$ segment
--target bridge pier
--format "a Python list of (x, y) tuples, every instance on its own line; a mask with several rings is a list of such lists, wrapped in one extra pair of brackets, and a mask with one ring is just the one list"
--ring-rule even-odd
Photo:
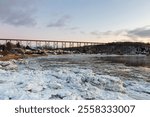
[(46, 48), (50, 47), (50, 43), (46, 41), (45, 42), (45, 46)]
[(69, 48), (70, 48), (74, 47), (74, 43), (72, 42), (69, 43)]
[(26, 46), (32, 47), (31, 46), (31, 41), (26, 41)]
[(77, 47), (81, 47), (81, 43), (79, 42), (77, 42)]
[(36, 41), (36, 48), (39, 47), (41, 47), (41, 42), (40, 41)]
[(58, 49), (58, 42), (53, 42), (53, 47), (54, 49)]
[(62, 42), (62, 48), (66, 48), (66, 42)]

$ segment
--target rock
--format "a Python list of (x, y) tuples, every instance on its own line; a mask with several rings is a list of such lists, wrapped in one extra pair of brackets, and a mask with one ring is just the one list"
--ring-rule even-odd
[(62, 85), (56, 82), (52, 82), (48, 84), (48, 87), (52, 89), (61, 89), (62, 87)]
[(3, 67), (9, 66), (10, 64), (10, 62), (8, 61), (0, 61), (0, 65)]
[(36, 54), (47, 55), (47, 52), (45, 50), (41, 50), (39, 48), (36, 52)]
[(21, 48), (15, 48), (11, 50), (14, 51), (16, 53), (21, 54), (25, 54), (25, 50)]
[(47, 55), (47, 53), (44, 49), (42, 53), (43, 55)]
[(43, 90), (43, 86), (35, 82), (35, 83), (32, 82), (28, 84), (25, 88), (25, 90), (30, 92), (35, 93), (39, 92)]
[(57, 94), (55, 95), (50, 95), (52, 96), (48, 99), (62, 99), (66, 96), (64, 96)]
[(29, 62), (24, 59), (19, 59), (18, 62), (18, 64), (29, 64), (27, 63)]
[(28, 49), (26, 49), (25, 52), (25, 54), (34, 54), (34, 52), (32, 50)]
[(13, 61), (0, 61), (0, 68), (6, 70), (17, 70), (18, 67), (16, 63), (12, 60)]

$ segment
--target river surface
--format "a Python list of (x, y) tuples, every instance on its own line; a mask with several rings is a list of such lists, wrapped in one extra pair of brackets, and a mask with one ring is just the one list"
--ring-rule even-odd
[(40, 66), (44, 69), (48, 69), (58, 67), (74, 67), (79, 66), (82, 68), (87, 68), (91, 69), (95, 72), (99, 74), (102, 74), (115, 76), (126, 79), (134, 79), (136, 78), (138, 80), (142, 79), (148, 81), (150, 81), (150, 56), (136, 55), (137, 56), (130, 55), (126, 55), (122, 56), (118, 55), (97, 55), (93, 54), (95, 55), (56, 55), (58, 56), (50, 55), (49, 57), (37, 59), (37, 62), (42, 65)]
[(100, 59), (108, 62), (115, 63), (122, 63), (127, 66), (131, 66), (140, 67), (141, 66), (146, 67), (150, 67), (150, 56), (135, 56), (131, 55), (133, 56), (129, 56), (125, 55), (127, 56), (110, 56), (100, 57)]

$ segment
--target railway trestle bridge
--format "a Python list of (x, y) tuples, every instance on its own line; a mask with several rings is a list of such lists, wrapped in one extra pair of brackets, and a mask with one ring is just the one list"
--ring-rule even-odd
[(0, 38), (0, 44), (7, 44), (5, 43), (10, 42), (14, 44), (15, 44), (19, 43), (20, 45), (32, 47), (45, 47), (53, 49), (62, 49), (67, 48), (80, 47), (87, 46), (96, 45), (100, 45), (103, 43), (95, 42), (90, 42), (74, 41), (64, 41), (48, 40), (39, 40), (23, 39), (4, 39)]

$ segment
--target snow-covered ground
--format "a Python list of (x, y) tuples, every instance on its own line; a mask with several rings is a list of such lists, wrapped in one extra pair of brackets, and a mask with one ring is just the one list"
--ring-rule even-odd
[(97, 99), (95, 100), (104, 99), (150, 99), (150, 68), (140, 67), (129, 67), (122, 64), (117, 64), (104, 62), (97, 58), (101, 57), (103, 55), (51, 55), (47, 57), (31, 58), (29, 59), (16, 61), (14, 60), (6, 62), (0, 62), (0, 99), (11, 99), (16, 100), (21, 99), (51, 99), (49, 100), (56, 99), (65, 99), (63, 100), (73, 99), (77, 100), (81, 99), (92, 100)]

